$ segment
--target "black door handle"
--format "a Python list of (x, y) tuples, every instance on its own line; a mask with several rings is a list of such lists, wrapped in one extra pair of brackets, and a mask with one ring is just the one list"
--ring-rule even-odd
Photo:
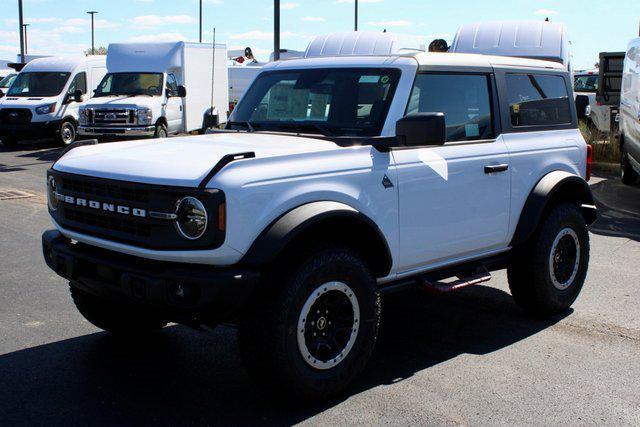
[(508, 164), (502, 164), (498, 165), (489, 165), (484, 167), (484, 170), (485, 174), (489, 174), (493, 173), (504, 172), (508, 170)]

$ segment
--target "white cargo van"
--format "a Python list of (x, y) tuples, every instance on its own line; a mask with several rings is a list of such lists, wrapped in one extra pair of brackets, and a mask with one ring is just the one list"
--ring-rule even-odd
[(180, 42), (161, 43), (117, 43), (109, 45), (107, 57), (107, 74), (98, 86), (93, 100), (85, 104), (81, 110), (80, 134), (97, 137), (153, 136), (163, 138), (170, 134), (204, 130), (225, 121), (228, 104), (228, 86), (226, 46), (218, 43), (214, 50), (211, 45)]
[(621, 159), (621, 174), (622, 182), (629, 185), (637, 184), (640, 176), (640, 37), (631, 41), (628, 46), (624, 62), (620, 100), (620, 129)]
[(92, 91), (106, 73), (105, 56), (88, 56), (86, 57), (49, 57), (33, 60), (25, 66), (12, 83), (5, 96), (0, 101), (0, 138), (5, 146), (15, 146), (19, 140), (25, 139), (54, 137), (62, 144), (67, 145), (75, 141), (77, 133), (78, 114), (79, 104), (88, 100), (92, 95)]
[(450, 51), (456, 53), (471, 53), (548, 60), (562, 64), (572, 74), (572, 55), (571, 44), (564, 24), (546, 21), (523, 20), (525, 21), (498, 21), (478, 23), (464, 25), (459, 28), (452, 44)]

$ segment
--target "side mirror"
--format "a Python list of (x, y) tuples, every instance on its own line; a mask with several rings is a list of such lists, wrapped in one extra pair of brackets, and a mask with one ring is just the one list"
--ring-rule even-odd
[(0, 88), (0, 98), (4, 97), (5, 94), (4, 93)]
[(185, 98), (187, 94), (186, 89), (184, 86), (180, 85), (179, 84), (177, 92), (177, 96), (181, 98)]
[(79, 89), (78, 89), (73, 92), (73, 99), (74, 101), (79, 103), (82, 102), (82, 91)]
[(446, 140), (446, 126), (444, 113), (438, 112), (430, 112), (428, 113), (417, 113), (408, 115), (397, 121), (396, 126), (396, 135), (399, 146), (409, 147), (424, 146), (440, 146), (445, 144)]

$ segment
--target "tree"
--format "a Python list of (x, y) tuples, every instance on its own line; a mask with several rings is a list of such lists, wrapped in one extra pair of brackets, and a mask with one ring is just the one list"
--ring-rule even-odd
[[(95, 48), (95, 55), (106, 55), (107, 53), (107, 48), (103, 46), (100, 46)], [(84, 50), (84, 54), (87, 56), (92, 54), (91, 49), (91, 48)]]

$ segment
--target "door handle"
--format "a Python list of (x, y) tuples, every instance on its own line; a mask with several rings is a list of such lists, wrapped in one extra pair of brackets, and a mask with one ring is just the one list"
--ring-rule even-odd
[(501, 164), (497, 165), (488, 165), (484, 167), (484, 171), (486, 175), (487, 174), (503, 172), (507, 171), (509, 166), (508, 164)]

